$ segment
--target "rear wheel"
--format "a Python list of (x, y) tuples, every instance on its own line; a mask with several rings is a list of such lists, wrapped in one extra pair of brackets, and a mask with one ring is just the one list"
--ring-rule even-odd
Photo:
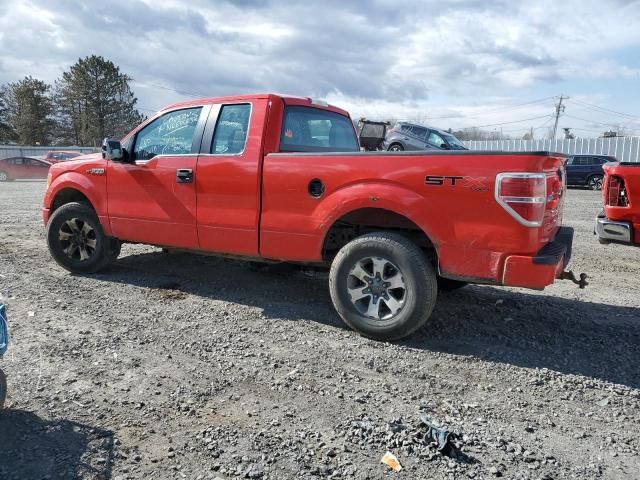
[(55, 261), (64, 268), (73, 273), (94, 273), (105, 268), (114, 261), (119, 253), (119, 246), (113, 245), (110, 238), (105, 235), (98, 219), (93, 209), (86, 204), (73, 202), (62, 206), (55, 211), (49, 221), (47, 228), (47, 238), (49, 250)]
[(388, 149), (388, 151), (403, 151), (404, 149), (403, 145), (402, 145), (398, 143), (393, 143)]
[(406, 337), (422, 326), (428, 319), (434, 307), (437, 295), (437, 281), (435, 272), (422, 251), (412, 242), (401, 235), (390, 232), (379, 232), (361, 236), (347, 244), (339, 251), (332, 264), (330, 274), (330, 292), (335, 307), (341, 317), (349, 326), (363, 335), (374, 339), (390, 341)]
[(595, 190), (600, 190), (602, 189), (603, 179), (603, 175), (591, 175), (587, 181), (587, 185), (590, 189)]
[(0, 171), (0, 181), (2, 182), (9, 181), (9, 177), (7, 173), (3, 171)]

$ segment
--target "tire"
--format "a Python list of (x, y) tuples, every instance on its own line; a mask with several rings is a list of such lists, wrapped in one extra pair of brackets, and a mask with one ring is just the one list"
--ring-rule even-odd
[[(346, 324), (364, 336), (377, 340), (393, 341), (407, 336), (419, 329), (429, 318), (436, 302), (437, 294), (437, 280), (436, 273), (424, 254), (415, 244), (400, 234), (389, 232), (377, 232), (360, 236), (343, 247), (338, 253), (331, 266), (329, 277), (330, 294), (335, 308)], [(352, 300), (354, 293), (362, 298)]]
[(403, 145), (399, 143), (394, 143), (389, 146), (388, 151), (403, 151), (404, 149)]
[(0, 171), (0, 182), (3, 182), (10, 181), (10, 179), (7, 173), (3, 171)]
[(78, 203), (74, 202), (63, 205), (54, 212), (47, 225), (47, 240), (50, 253), (56, 262), (65, 269), (73, 273), (94, 273), (104, 269), (115, 260), (111, 239), (105, 235), (97, 216), (92, 208), (85, 203)]
[(115, 238), (110, 237), (109, 240), (109, 255), (113, 263), (118, 258), (121, 252), (121, 245), (122, 245), (121, 241)]
[(468, 285), (468, 282), (440, 277), (438, 277), (438, 289), (441, 291), (452, 291), (457, 290), (464, 287)]
[(5, 401), (7, 396), (7, 384), (6, 377), (3, 371), (1, 369), (0, 372), (0, 410), (4, 408)]
[(603, 179), (603, 175), (597, 174), (589, 177), (587, 181), (587, 187), (591, 189), (592, 190), (601, 190), (602, 188)]

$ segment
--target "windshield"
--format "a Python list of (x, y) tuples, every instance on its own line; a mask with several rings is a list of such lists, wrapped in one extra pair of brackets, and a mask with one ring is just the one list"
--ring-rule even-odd
[(466, 149), (466, 148), (455, 136), (446, 134), (444, 135), (443, 135), (446, 140), (453, 149)]

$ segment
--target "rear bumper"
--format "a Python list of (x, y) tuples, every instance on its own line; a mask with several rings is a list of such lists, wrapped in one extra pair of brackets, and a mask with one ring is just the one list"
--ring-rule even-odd
[(570, 260), (571, 256), (574, 231), (569, 227), (561, 227), (553, 240), (546, 245), (534, 256), (511, 255), (506, 258), (503, 274), (502, 284), (506, 286), (514, 286), (541, 290), (550, 285), (561, 275)]
[(633, 234), (634, 228), (631, 222), (609, 220), (602, 211), (596, 218), (594, 232), (602, 243), (620, 243), (630, 245), (634, 245)]

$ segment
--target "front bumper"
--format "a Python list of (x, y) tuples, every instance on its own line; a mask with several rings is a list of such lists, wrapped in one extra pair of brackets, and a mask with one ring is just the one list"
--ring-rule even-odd
[(633, 244), (633, 225), (629, 222), (609, 220), (602, 211), (596, 218), (594, 232), (601, 243), (619, 243), (631, 245)]
[(502, 285), (528, 288), (540, 290), (553, 283), (563, 272), (570, 260), (571, 256), (574, 231), (572, 227), (561, 227), (553, 240), (546, 245), (534, 256), (511, 255), (506, 258), (503, 274)]
[(51, 212), (49, 208), (42, 208), (42, 216), (45, 227), (47, 225), (51, 214)]

